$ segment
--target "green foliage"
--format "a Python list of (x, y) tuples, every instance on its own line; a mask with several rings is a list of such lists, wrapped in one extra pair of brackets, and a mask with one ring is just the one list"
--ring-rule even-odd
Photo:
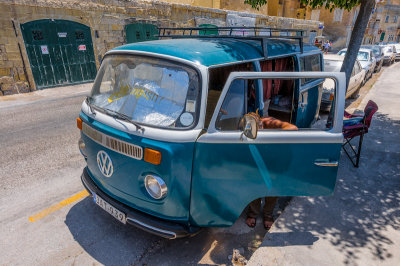
[(361, 2), (361, 0), (301, 0), (301, 4), (307, 5), (313, 8), (318, 8), (325, 7), (325, 8), (330, 10), (331, 13), (335, 8), (337, 8), (344, 9), (349, 11), (350, 10), (354, 7), (359, 5)]
[(261, 7), (267, 3), (267, 0), (245, 0), (244, 3), (252, 6), (252, 8), (259, 10), (260, 8)]
[[(320, 8), (324, 7), (332, 12), (335, 8), (345, 9), (346, 10), (350, 10), (354, 7), (359, 5), (361, 2), (361, 0), (300, 0), (303, 5), (309, 6), (313, 8)], [(245, 0), (244, 3), (252, 6), (252, 8), (259, 10), (260, 8), (261, 7), (267, 3), (267, 0)]]

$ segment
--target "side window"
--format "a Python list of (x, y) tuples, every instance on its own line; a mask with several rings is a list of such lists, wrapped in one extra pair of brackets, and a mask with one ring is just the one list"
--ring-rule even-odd
[[(264, 107), (264, 111), (257, 114), (260, 115), (259, 126), (259, 131), (282, 130), (328, 130), (332, 128), (334, 101), (336, 94), (335, 81), (329, 78), (324, 80), (322, 78), (320, 84), (313, 86), (300, 96), (302, 105), (298, 108), (294, 108), (293, 89), (294, 79), (279, 79), (279, 84), (285, 84), (284, 89), (280, 91)], [(216, 128), (221, 131), (238, 131), (242, 129), (240, 123), (241, 120), (244, 115), (251, 112), (257, 112), (254, 108), (254, 102), (256, 102), (256, 93), (257, 84), (268, 84), (273, 81), (277, 84), (278, 79), (238, 79), (233, 81), (223, 101), (216, 120)], [(322, 103), (321, 106), (319, 101), (321, 100), (320, 92), (323, 87)]]
[(356, 70), (356, 74), (360, 73), (361, 71), (360, 63), (357, 61), (355, 63)]
[(254, 71), (252, 63), (245, 63), (243, 64), (239, 64), (222, 67), (214, 68), (210, 68), (209, 73), (209, 79), (207, 100), (206, 113), (204, 128), (208, 128), (210, 122), (215, 110), (215, 108), (219, 99), (220, 95), (228, 77), (231, 72), (250, 71)]
[(226, 95), (218, 115), (216, 123), (216, 128), (219, 130), (226, 131), (239, 130), (239, 123), (241, 119), (244, 115), (247, 108), (246, 106), (247, 84), (244, 79), (238, 79), (233, 81)]
[(360, 66), (358, 61), (355, 61), (353, 69), (351, 76), (357, 75), (361, 70)]
[[(315, 54), (313, 55), (305, 56), (300, 58), (300, 67), (302, 72), (307, 71), (321, 71), (321, 58), (320, 54)], [(302, 85), (309, 82), (313, 80), (314, 79), (302, 79)]]

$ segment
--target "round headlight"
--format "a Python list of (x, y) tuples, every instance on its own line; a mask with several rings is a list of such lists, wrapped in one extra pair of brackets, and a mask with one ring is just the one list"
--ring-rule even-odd
[(165, 197), (167, 193), (167, 188), (166, 184), (163, 179), (157, 176), (151, 175), (147, 175), (145, 178), (144, 183), (145, 181), (145, 187), (150, 196), (155, 199), (161, 199)]
[(79, 139), (78, 143), (79, 149), (81, 153), (84, 157), (88, 157), (87, 156), (85, 152), (85, 144), (83, 140), (81, 139)]

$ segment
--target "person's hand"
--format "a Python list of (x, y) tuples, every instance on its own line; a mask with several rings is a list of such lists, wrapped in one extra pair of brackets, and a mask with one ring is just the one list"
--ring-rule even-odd
[(228, 112), (225, 110), (221, 108), (220, 110), (220, 114), (221, 113), (224, 115), (228, 115)]

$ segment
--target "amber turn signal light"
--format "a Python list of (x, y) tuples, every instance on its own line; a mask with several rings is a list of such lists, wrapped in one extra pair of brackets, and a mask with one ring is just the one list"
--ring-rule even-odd
[(157, 165), (159, 165), (161, 162), (161, 152), (152, 149), (146, 148), (145, 147), (144, 157), (144, 161)]
[(77, 119), (77, 128), (81, 130), (82, 130), (82, 120), (79, 116)]

